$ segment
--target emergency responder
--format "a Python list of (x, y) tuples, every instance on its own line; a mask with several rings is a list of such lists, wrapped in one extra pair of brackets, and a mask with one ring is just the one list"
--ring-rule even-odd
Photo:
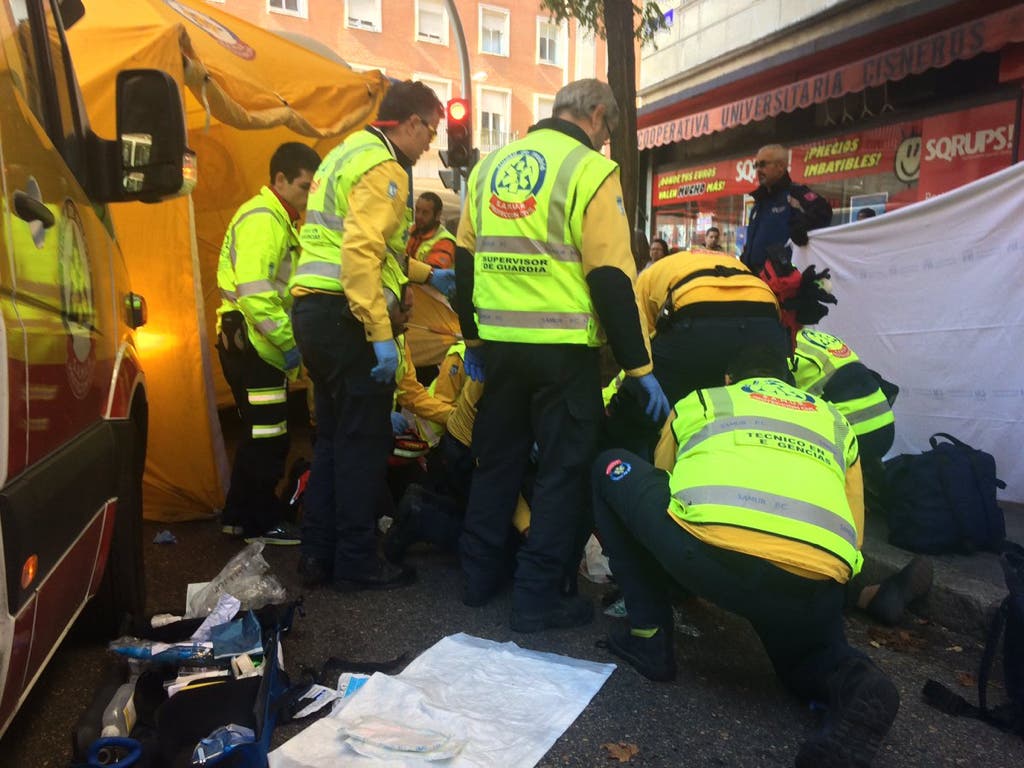
[[(460, 333), (458, 319), (447, 297), (429, 286), (414, 286), (412, 290), (416, 311), (415, 323), (407, 330), (407, 338), (420, 381), (428, 384), (436, 378), (438, 367), (448, 348), (458, 340)], [(443, 207), (442, 199), (434, 192), (425, 192), (417, 199), (414, 210), (414, 222), (409, 231), (406, 252), (408, 259), (424, 262), (437, 269), (451, 269), (454, 265), (455, 237), (441, 222)]]
[[(295, 336), (315, 388), (317, 432), (311, 476), (304, 502), (302, 576), (308, 586), (332, 579), (335, 587), (342, 590), (387, 589), (410, 584), (414, 571), (388, 563), (376, 555), (375, 523), (378, 495), (384, 484), (393, 441), (390, 421), (399, 355), (385, 303), (382, 280), (385, 262), (396, 268), (405, 232), (408, 171), (433, 141), (443, 109), (435, 93), (421, 82), (393, 83), (382, 101), (376, 123), (350, 136), (325, 157), (314, 177), (307, 219), (301, 237), (303, 250), (291, 282)], [(453, 289), (453, 272), (433, 269), (420, 261), (408, 263), (409, 279), (428, 282), (444, 294)]]
[(895, 435), (894, 417), (889, 399), (882, 388), (883, 381), (893, 400), (899, 389), (884, 380), (862, 363), (856, 353), (839, 337), (817, 330), (803, 328), (796, 334), (796, 347), (790, 365), (797, 386), (834, 404), (850, 423), (857, 436), (861, 458), (879, 462), (892, 446)]
[(861, 653), (847, 645), (843, 626), (844, 585), (862, 567), (863, 507), (856, 437), (836, 407), (782, 381), (788, 372), (773, 349), (757, 347), (743, 350), (729, 367), (725, 386), (698, 390), (677, 403), (658, 447), (655, 466), (626, 451), (603, 452), (593, 467), (595, 517), (611, 567), (624, 596), (629, 621), (611, 630), (607, 647), (651, 680), (673, 680), (675, 673), (672, 606), (668, 595), (673, 582), (752, 622), (783, 684), (801, 698), (827, 704), (825, 728), (802, 745), (795, 765), (805, 767), (868, 765), (897, 714), (900, 696), (891, 681)]
[[(864, 481), (865, 501), (869, 510), (881, 511), (885, 480), (882, 459), (892, 446), (895, 435), (894, 415), (891, 407), (899, 389), (865, 365), (843, 339), (824, 332), (805, 328), (797, 332), (795, 350), (790, 365), (797, 387), (832, 403), (848, 421), (857, 437)], [(933, 564), (928, 558), (916, 557), (904, 568), (878, 585), (863, 586), (858, 578), (848, 598), (880, 623), (895, 625), (902, 619), (907, 605), (929, 593), (933, 578)]]
[[(765, 283), (734, 258), (724, 253), (682, 251), (661, 258), (641, 273), (637, 280), (636, 291), (648, 328), (657, 331), (651, 342), (654, 373), (670, 402), (675, 402), (696, 389), (717, 386), (721, 381), (728, 363), (741, 348), (754, 344), (764, 344), (775, 350), (781, 365), (785, 363), (791, 353), (788, 338), (779, 320), (780, 312), (775, 295)], [(642, 396), (634, 382), (625, 380), (610, 405), (605, 442), (608, 447), (624, 447), (650, 460), (660, 425), (645, 424), (638, 411)]]
[(385, 286), (385, 298), (392, 324), (392, 329), (399, 351), (399, 360), (396, 372), (395, 406), (400, 409), (392, 412), (391, 418), (394, 435), (409, 434), (415, 432), (403, 412), (412, 417), (414, 422), (437, 425), (442, 429), (454, 409), (453, 401), (435, 397), (433, 388), (427, 388), (418, 379), (406, 336), (406, 328), (414, 306), (413, 294), (408, 283), (400, 287)]
[(276, 497), (276, 486), (284, 474), (289, 442), (287, 427), (287, 384), (299, 374), (300, 358), (288, 312), (292, 302), (287, 286), (298, 250), (299, 237), (296, 225), (306, 206), (311, 183), (321, 157), (305, 144), (291, 142), (280, 145), (270, 160), (270, 182), (237, 210), (229, 225), (221, 248), (217, 276), (222, 302), (217, 311), (218, 356), (241, 417), (244, 431), (235, 456), (230, 483), (222, 516), (222, 530), (227, 534), (259, 537), (271, 544), (299, 544), (297, 533), (282, 523), (287, 507)]
[(418, 197), (414, 209), (414, 221), (409, 233), (406, 252), (409, 259), (417, 259), (439, 269), (449, 269), (454, 267), (455, 236), (445, 228), (441, 221), (443, 206), (441, 198), (433, 192), (425, 192)]
[(510, 625), (521, 632), (586, 624), (592, 618), (592, 604), (574, 594), (576, 566), (589, 530), (587, 467), (594, 454), (602, 412), (598, 357), (603, 328), (618, 363), (645, 390), (647, 415), (660, 422), (669, 406), (651, 370), (648, 342), (633, 292), (635, 270), (617, 166), (595, 150), (606, 143), (619, 118), (619, 108), (608, 84), (589, 78), (569, 84), (556, 93), (552, 116), (533, 126), (527, 136), (488, 155), (471, 173), (456, 249), (457, 309), (467, 345), (465, 363), (470, 378), (487, 381), (473, 433), (473, 450), (477, 460), (460, 545), (466, 605), (483, 605), (498, 589), (503, 576), (502, 550), (533, 443), (538, 446), (538, 466), (529, 537), (518, 552)]
[[(456, 552), (474, 469), (471, 445), (478, 404), (483, 394), (484, 384), (469, 378), (464, 371), (465, 344), (459, 343), (452, 346), (441, 367), (441, 372), (429, 389), (430, 394), (443, 402), (453, 404), (454, 408), (442, 424), (417, 418), (416, 427), (419, 435), (432, 442), (433, 450), (427, 455), (427, 477), (423, 484), (411, 484), (395, 510), (394, 521), (381, 543), (385, 557), (400, 563), (408, 546), (420, 541), (426, 542), (444, 551)], [(506, 562), (511, 565), (514, 560), (514, 552), (529, 529), (530, 511), (524, 496), (520, 494), (505, 544)], [(534, 472), (532, 462), (522, 490), (533, 489)]]

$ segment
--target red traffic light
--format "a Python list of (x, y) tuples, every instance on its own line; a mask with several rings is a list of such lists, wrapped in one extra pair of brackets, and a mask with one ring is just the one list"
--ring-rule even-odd
[(448, 121), (461, 122), (467, 118), (468, 114), (468, 104), (465, 99), (457, 98), (448, 101), (447, 106), (447, 117)]

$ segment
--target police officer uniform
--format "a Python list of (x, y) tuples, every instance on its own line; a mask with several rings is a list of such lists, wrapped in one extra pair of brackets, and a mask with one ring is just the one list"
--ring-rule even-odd
[(284, 202), (267, 186), (240, 207), (229, 224), (220, 253), (217, 276), (222, 301), (217, 311), (218, 356), (242, 419), (244, 432), (236, 453), (222, 519), (225, 532), (257, 537), (279, 522), (283, 510), (275, 489), (284, 473), (289, 444), (287, 425), (287, 379), (298, 373), (297, 363), (286, 376), (286, 355), (298, 357), (288, 312), (293, 302), (287, 288), (299, 239), (295, 224), (299, 213), (286, 210)]
[[(631, 377), (651, 371), (646, 333), (641, 324), (633, 290), (635, 271), (616, 164), (594, 150), (586, 133), (574, 123), (551, 117), (538, 123), (524, 138), (488, 155), (471, 173), (458, 236), (456, 263), (458, 313), (469, 354), (482, 343), (487, 382), (474, 427), (472, 446), (477, 461), (459, 548), (465, 583), (464, 603), (478, 605), (490, 597), (503, 575), (503, 551), (533, 442), (540, 451), (529, 538), (519, 550), (513, 597), (512, 628), (521, 632), (552, 626), (544, 617), (563, 601), (558, 592), (567, 572), (573, 574), (589, 528), (587, 468), (593, 455), (602, 413), (597, 349), (606, 335), (618, 362)], [(589, 619), (579, 614), (575, 624)]]
[[(750, 193), (754, 200), (748, 223), (745, 245), (740, 259), (754, 274), (759, 275), (769, 255), (771, 246), (783, 246), (791, 239), (799, 245), (806, 245), (808, 231), (828, 226), (832, 218), (832, 210), (827, 200), (806, 186), (794, 183), (787, 172), (771, 187), (759, 186)], [(791, 197), (799, 207), (790, 204)]]

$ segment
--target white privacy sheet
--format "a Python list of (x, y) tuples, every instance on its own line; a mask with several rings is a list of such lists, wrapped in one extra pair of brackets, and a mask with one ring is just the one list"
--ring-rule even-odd
[(333, 715), (317, 721), (269, 755), (271, 768), (320, 768), (324, 766), (375, 766), (383, 768), (409, 768), (413, 766), (502, 766), (513, 768), (534, 766), (589, 703), (616, 666), (523, 649), (511, 642), (501, 643), (460, 634), (444, 638), (420, 655), (398, 677), (377, 673)]
[(1024, 164), (1018, 164), (947, 193), (868, 220), (812, 232), (808, 247), (795, 249), (794, 262), (802, 268), (811, 263), (832, 269), (832, 289), (839, 302), (817, 327), (845, 339), (865, 364), (901, 388), (895, 405), (896, 437), (893, 453), (917, 453), (927, 449), (930, 435), (943, 431), (996, 456), (998, 476), (1008, 484), (999, 498), (1024, 502), (1024, 210)]

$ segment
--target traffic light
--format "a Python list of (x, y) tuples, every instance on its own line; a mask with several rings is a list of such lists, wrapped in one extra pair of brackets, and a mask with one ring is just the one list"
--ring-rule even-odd
[(470, 106), (468, 100), (461, 98), (455, 98), (448, 101), (446, 110), (448, 143), (446, 165), (452, 168), (465, 168), (470, 166), (473, 155), (472, 146), (472, 135), (470, 115)]

